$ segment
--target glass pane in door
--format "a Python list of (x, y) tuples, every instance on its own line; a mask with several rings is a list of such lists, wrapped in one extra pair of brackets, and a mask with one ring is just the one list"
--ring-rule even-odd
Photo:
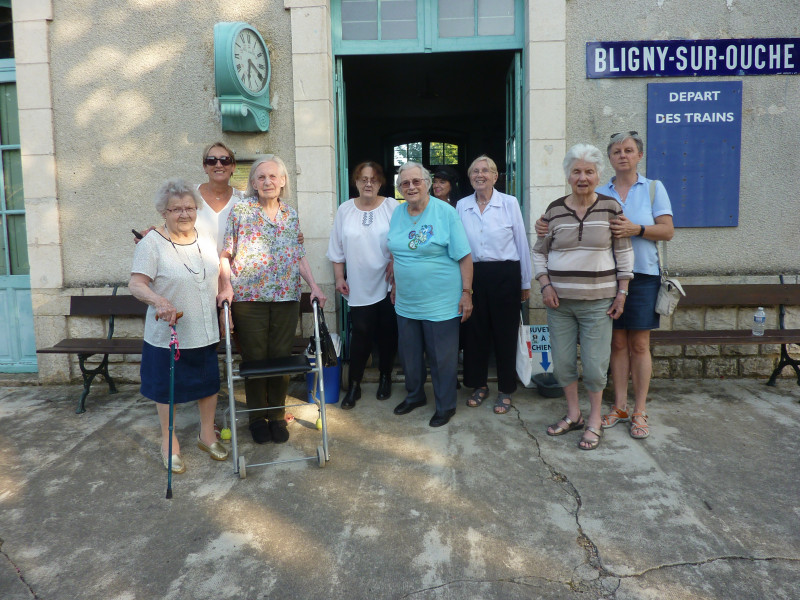
[(381, 0), (381, 40), (417, 39), (417, 4), (416, 0)]
[(475, 33), (474, 0), (439, 0), (438, 11), (438, 28), (440, 37), (472, 37)]
[(342, 0), (341, 4), (342, 40), (378, 40), (378, 0)]
[(10, 275), (30, 275), (30, 269), (28, 261), (25, 221), (24, 215), (7, 215), (8, 231), (8, 242), (10, 254)]
[(515, 34), (515, 5), (514, 0), (478, 0), (478, 36), (511, 35)]
[(2, 152), (2, 164), (4, 183), (5, 207), (8, 210), (24, 210), (24, 200), (22, 182), (22, 174), (20, 150), (7, 150)]

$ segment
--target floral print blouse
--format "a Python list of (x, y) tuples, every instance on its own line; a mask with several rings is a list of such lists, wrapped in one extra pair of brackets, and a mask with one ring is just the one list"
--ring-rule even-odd
[(235, 204), (228, 217), (222, 251), (231, 254), (231, 282), (235, 301), (279, 302), (284, 301), (299, 301), (301, 293), (299, 262), (305, 255), (303, 247), (298, 242), (299, 222), (296, 210), (281, 201), (274, 222), (267, 217), (255, 196)]

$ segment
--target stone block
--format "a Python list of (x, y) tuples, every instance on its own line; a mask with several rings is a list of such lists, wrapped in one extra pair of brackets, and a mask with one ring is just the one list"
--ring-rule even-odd
[(681, 308), (680, 305), (672, 316), (673, 320), (673, 326), (674, 330), (683, 330), (700, 331), (704, 329), (704, 308)]
[(673, 330), (674, 312), (673, 315), (665, 316), (661, 315), (659, 321), (659, 329), (662, 330), (669, 331)]
[(730, 377), (734, 377), (738, 376), (738, 362), (736, 358), (709, 358), (705, 363), (705, 376), (711, 378)]
[[(529, 225), (528, 229), (530, 233), (534, 233), (534, 223), (545, 211), (548, 205), (556, 199), (565, 195), (565, 186), (562, 181), (561, 185), (547, 186), (530, 186), (528, 189), (528, 196), (530, 199), (529, 211), (530, 215)], [(535, 238), (530, 246), (532, 251)]]
[(68, 326), (68, 337), (73, 338), (95, 338), (99, 337), (103, 338), (107, 336), (106, 321), (98, 317), (71, 317), (67, 320)]
[(70, 371), (69, 360), (66, 355), (44, 354), (39, 354), (37, 357), (39, 372), (39, 382), (43, 384), (50, 384), (65, 383), (70, 381)]
[(671, 377), (670, 366), (670, 361), (666, 359), (654, 359), (652, 362), (652, 377), (660, 379), (666, 379)]
[(302, 54), (328, 54), (330, 50), (330, 15), (325, 7), (306, 7), (291, 10), (291, 25), (292, 51), (293, 55)]
[(687, 345), (685, 351), (685, 357), (700, 357), (719, 356), (720, 352), (720, 348), (719, 345)]
[[(752, 328), (754, 316), (757, 308), (751, 307), (741, 307), (738, 311), (738, 328), (751, 330)], [(778, 329), (778, 309), (774, 307), (764, 307), (766, 316), (766, 329)]]
[(22, 109), (52, 109), (52, 101), (50, 87), (50, 72), (49, 65), (45, 63), (36, 63), (32, 64), (21, 64), (16, 69), (18, 106)]
[(334, 142), (334, 121), (333, 104), (329, 99), (323, 100), (314, 100), (295, 102), (294, 116), (295, 120), (295, 141), (298, 146), (332, 146)]
[(139, 338), (144, 336), (144, 317), (116, 317), (115, 319), (114, 338)]
[(63, 284), (62, 261), (61, 256), (61, 246), (56, 244), (50, 245), (40, 245), (28, 244), (28, 256), (31, 267), (30, 275), (32, 288), (41, 289), (58, 289), (62, 288)]
[[(560, 90), (565, 93), (566, 83), (566, 47), (563, 41), (554, 41), (552, 42), (535, 42), (528, 45), (530, 55), (530, 90)], [(554, 107), (564, 113), (566, 105), (566, 98), (564, 93), (558, 97), (558, 102)], [(529, 113), (535, 116), (537, 111), (533, 110)], [(534, 104), (535, 109), (541, 107)], [(564, 120), (565, 116), (561, 117), (560, 121)]]
[(28, 243), (35, 246), (43, 246), (61, 243), (58, 202), (53, 198), (39, 198), (27, 199), (25, 203)]
[(786, 306), (785, 311), (784, 324), (787, 329), (800, 329), (800, 306)]
[[(25, 188), (26, 203), (32, 199), (44, 198), (53, 199), (57, 198), (56, 179), (56, 168), (54, 155), (49, 154), (39, 155), (23, 154), (21, 158)], [(30, 217), (26, 217), (30, 236), (31, 224)]]
[[(747, 357), (747, 358), (738, 358), (741, 375), (747, 377), (768, 377), (772, 372), (776, 364), (774, 359), (765, 357)], [(790, 369), (788, 369), (790, 373), (794, 372)]]
[(705, 316), (705, 330), (728, 330), (737, 328), (737, 309), (734, 307), (725, 307), (723, 308), (707, 308)]
[(679, 345), (668, 345), (662, 346), (658, 345), (652, 347), (652, 355), (655, 357), (677, 357), (683, 355), (683, 347)]
[(119, 364), (109, 365), (109, 372), (116, 383), (141, 383), (139, 365), (124, 363)]
[(526, 16), (531, 39), (536, 41), (545, 40), (564, 40), (566, 36), (566, 3), (562, 0), (532, 0), (526, 4), (528, 8)]
[(69, 314), (70, 300), (70, 295), (69, 290), (34, 289), (31, 294), (33, 310), (34, 314), (38, 316), (63, 316)]
[(698, 378), (702, 376), (703, 370), (703, 364), (701, 359), (678, 359), (670, 359), (671, 363), (671, 369), (674, 378), (685, 379)]
[[(561, 164), (566, 152), (566, 144), (564, 139), (531, 139), (529, 143), (529, 157), (531, 168), (530, 178), (540, 186), (548, 186), (559, 187), (564, 185), (565, 179)], [(551, 202), (560, 196), (557, 195), (549, 200)], [(535, 114), (530, 117), (535, 120)]]
[(18, 113), (22, 147), (25, 155), (54, 155), (53, 112), (49, 109), (20, 109)]
[(306, 239), (318, 238), (328, 240), (333, 224), (336, 210), (335, 195), (329, 192), (322, 193), (306, 192), (299, 192), (297, 196), (298, 204), (298, 215), (300, 223), (300, 228)]
[(761, 355), (779, 355), (781, 351), (781, 344), (764, 344), (759, 346)]
[(297, 192), (322, 192), (335, 193), (335, 183), (334, 150), (332, 146), (302, 147), (296, 147), (297, 181)]
[(532, 90), (528, 95), (527, 102), (528, 109), (531, 116), (531, 136), (540, 139), (557, 139), (564, 138), (566, 133), (566, 115), (565, 111), (566, 93), (563, 89), (552, 90), (548, 89)]
[(16, 12), (16, 6), (21, 3), (15, 2), (15, 10), (13, 28), (14, 47), (16, 67), (26, 64), (41, 63), (49, 63), (49, 49), (47, 23), (43, 18), (29, 21), (19, 21)]
[(758, 355), (759, 351), (759, 346), (755, 344), (734, 344), (730, 345), (724, 345), (720, 346), (722, 356), (739, 356)]
[(67, 333), (66, 318), (59, 316), (40, 316), (34, 312), (34, 327), (36, 338), (36, 344), (38, 348), (43, 348), (52, 346), (63, 339), (67, 337)]
[(293, 56), (292, 63), (294, 76), (293, 80), (295, 101), (314, 100), (326, 100), (333, 97), (333, 85), (331, 56), (326, 53), (316, 53), (314, 54), (297, 54)]

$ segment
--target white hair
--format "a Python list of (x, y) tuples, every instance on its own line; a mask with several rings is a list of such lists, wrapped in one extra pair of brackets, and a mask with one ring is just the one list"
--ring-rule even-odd
[(588, 144), (580, 143), (571, 147), (566, 154), (562, 164), (566, 178), (569, 178), (573, 165), (577, 161), (582, 160), (594, 164), (596, 168), (598, 176), (601, 176), (604, 166), (604, 158), (602, 152), (594, 146)]
[(182, 178), (170, 178), (163, 183), (158, 189), (155, 195), (154, 200), (155, 207), (158, 213), (163, 215), (167, 208), (170, 199), (174, 197), (181, 198), (185, 196), (189, 196), (194, 200), (195, 206), (198, 210), (202, 209), (204, 202), (194, 185), (190, 184)]
[(426, 182), (426, 190), (430, 190), (432, 184), (432, 180), (430, 172), (421, 164), (417, 162), (412, 161), (408, 161), (399, 167), (397, 175), (398, 175), (398, 182), (401, 175), (404, 171), (414, 168), (419, 168), (421, 171), (423, 180), (427, 181)]

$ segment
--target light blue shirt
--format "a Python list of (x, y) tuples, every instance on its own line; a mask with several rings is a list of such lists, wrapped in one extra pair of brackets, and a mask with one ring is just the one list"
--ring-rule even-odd
[(531, 266), (529, 246), (518, 201), (515, 197), (493, 190), (490, 200), (482, 214), (477, 203), (475, 194), (462, 198), (458, 203), (456, 208), (464, 226), (471, 249), (473, 262), (520, 261), (521, 289), (530, 289), (531, 279)]
[[(673, 215), (670, 201), (667, 193), (662, 183), (656, 179), (655, 197), (651, 207), (650, 192), (650, 184), (651, 180), (639, 174), (637, 182), (629, 190), (626, 200), (622, 201), (614, 186), (615, 176), (607, 184), (596, 189), (596, 193), (608, 195), (619, 201), (622, 206), (625, 217), (635, 224), (648, 226), (655, 224), (655, 218), (664, 215)], [(634, 273), (654, 275), (659, 275), (657, 248), (656, 242), (635, 236), (630, 238), (632, 242), (634, 254)]]
[(415, 320), (444, 321), (459, 316), (459, 304), (463, 289), (459, 261), (470, 253), (470, 247), (462, 224), (455, 209), (446, 203), (431, 197), (424, 211), (416, 217), (409, 216), (407, 203), (403, 203), (392, 214), (388, 236), (388, 248), (394, 258), (394, 274), (396, 289), (395, 311), (398, 315)]

